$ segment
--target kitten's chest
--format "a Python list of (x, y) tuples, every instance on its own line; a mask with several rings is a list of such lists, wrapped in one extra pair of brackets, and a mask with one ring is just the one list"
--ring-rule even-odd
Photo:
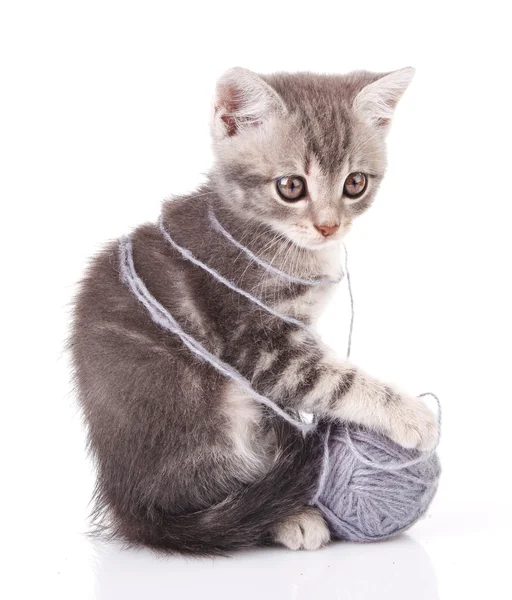
[[(269, 285), (263, 292), (269, 304), (280, 313), (297, 318), (306, 322), (313, 323), (322, 313), (326, 305), (332, 296), (337, 286), (336, 283), (319, 283), (308, 285), (298, 283), (294, 284), (289, 283), (278, 276), (268, 281)], [(339, 281), (342, 272), (340, 254), (337, 248), (315, 257), (317, 262), (310, 271), (301, 274), (302, 278), (312, 280), (321, 278), (333, 282)]]
[(286, 316), (290, 316), (298, 319), (306, 323), (313, 323), (319, 318), (328, 302), (333, 294), (335, 288), (335, 284), (327, 284), (317, 286), (299, 287), (295, 293), (284, 298), (277, 294), (273, 304), (273, 308)]

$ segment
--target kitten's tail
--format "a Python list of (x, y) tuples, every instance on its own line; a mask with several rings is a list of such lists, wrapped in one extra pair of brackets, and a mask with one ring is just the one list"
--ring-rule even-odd
[(275, 462), (267, 474), (257, 481), (244, 487), (234, 494), (210, 508), (180, 516), (170, 514), (162, 510), (146, 512), (142, 515), (124, 515), (119, 521), (114, 517), (114, 532), (132, 545), (143, 545), (157, 550), (199, 555), (215, 555), (239, 548), (257, 545), (270, 540), (269, 533), (276, 524), (299, 511), (313, 498), (317, 486), (321, 460), (321, 446), (318, 434), (314, 432), (304, 436), (288, 424), (284, 423), (278, 427), (279, 450)]

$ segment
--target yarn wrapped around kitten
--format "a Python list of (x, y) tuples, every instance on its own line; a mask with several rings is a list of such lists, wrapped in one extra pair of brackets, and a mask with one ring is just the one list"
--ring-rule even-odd
[(384, 436), (353, 425), (322, 423), (319, 424), (324, 445), (323, 463), (317, 493), (311, 503), (321, 510), (334, 537), (357, 542), (369, 542), (383, 540), (395, 536), (412, 526), (426, 511), (436, 492), (441, 472), (439, 460), (435, 452), (425, 453), (404, 448)]
[[(423, 453), (403, 448), (386, 437), (356, 426), (331, 422), (307, 423), (289, 414), (272, 400), (258, 393), (241, 373), (207, 349), (183, 329), (170, 312), (153, 297), (135, 271), (131, 238), (125, 237), (120, 242), (120, 260), (122, 277), (138, 300), (145, 306), (154, 322), (165, 330), (178, 336), (186, 347), (194, 354), (210, 364), (225, 376), (234, 381), (258, 403), (265, 406), (303, 434), (314, 432), (320, 436), (315, 440), (323, 446), (322, 466), (316, 493), (310, 503), (321, 510), (334, 537), (359, 542), (379, 541), (395, 536), (412, 526), (426, 511), (437, 490), (441, 467), (434, 451)], [(225, 279), (213, 269), (202, 263), (188, 251), (175, 243), (161, 224), (162, 232), (168, 241), (183, 257), (204, 269), (223, 284), (246, 297), (271, 314), (308, 330), (307, 326), (293, 318), (279, 313)], [(441, 409), (439, 399), (428, 391), (419, 396), (431, 396), (436, 400), (438, 408), (438, 435), (436, 449), (440, 439)], [(348, 273), (347, 254), (345, 254), (345, 266), (352, 308), (353, 304)], [(353, 315), (352, 310), (347, 356), (350, 356)], [(310, 281), (306, 284), (325, 284), (326, 280)], [(297, 280), (290, 275), (280, 272), (289, 281)], [(265, 265), (258, 257), (251, 255), (251, 259)], [(233, 239), (238, 248), (245, 248)], [(232, 236), (225, 230), (223, 235)]]

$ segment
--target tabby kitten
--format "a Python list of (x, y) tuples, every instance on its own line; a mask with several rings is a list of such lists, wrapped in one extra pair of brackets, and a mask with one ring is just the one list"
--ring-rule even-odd
[[(293, 549), (315, 549), (329, 541), (329, 532), (320, 513), (308, 505), (317, 484), (320, 455), (317, 433), (304, 436), (182, 345), (180, 339), (160, 328), (120, 278), (119, 243), (111, 243), (93, 260), (76, 297), (71, 343), (77, 388), (88, 431), (90, 448), (97, 465), (96, 520), (99, 527), (130, 543), (167, 551), (206, 554), (275, 541)], [(222, 235), (209, 221), (210, 210), (229, 233), (258, 257), (296, 278), (337, 278), (341, 272), (340, 243), (355, 217), (370, 207), (386, 168), (385, 138), (395, 106), (414, 74), (411, 67), (387, 74), (356, 72), (344, 76), (316, 75), (311, 73), (259, 75), (238, 67), (223, 74), (217, 85), (211, 125), (215, 160), (207, 185), (197, 192), (164, 203), (161, 222), (175, 241), (226, 278), (280, 312), (312, 325), (333, 288), (329, 283), (314, 286), (288, 281), (275, 271), (268, 270)], [(135, 268), (153, 296), (168, 309), (187, 333), (249, 380), (254, 389), (293, 415), (306, 410), (321, 418), (347, 420), (382, 432), (405, 447), (430, 449), (437, 437), (435, 416), (419, 400), (373, 378), (325, 346), (314, 333), (270, 314), (182, 257), (153, 223), (138, 227), (132, 235)]]

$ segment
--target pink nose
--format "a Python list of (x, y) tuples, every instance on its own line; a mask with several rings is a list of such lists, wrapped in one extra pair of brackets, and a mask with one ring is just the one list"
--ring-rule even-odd
[(325, 237), (327, 237), (333, 234), (339, 229), (339, 225), (330, 226), (324, 225), (314, 225), (317, 230)]

